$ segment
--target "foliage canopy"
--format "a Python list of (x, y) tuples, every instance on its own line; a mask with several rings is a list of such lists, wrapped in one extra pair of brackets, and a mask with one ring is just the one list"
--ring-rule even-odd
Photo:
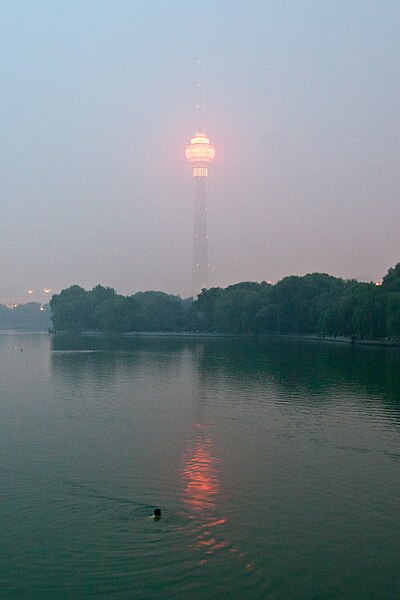
[(54, 296), (50, 303), (54, 328), (58, 330), (138, 331), (161, 332), (202, 331), (238, 334), (286, 333), (355, 336), (363, 338), (400, 337), (400, 263), (388, 271), (381, 285), (337, 278), (324, 273), (314, 273), (303, 276), (287, 276), (274, 285), (254, 282), (243, 282), (223, 288), (204, 289), (194, 301), (156, 291), (139, 292), (131, 296), (120, 296), (114, 289), (98, 285), (88, 292), (76, 284)]

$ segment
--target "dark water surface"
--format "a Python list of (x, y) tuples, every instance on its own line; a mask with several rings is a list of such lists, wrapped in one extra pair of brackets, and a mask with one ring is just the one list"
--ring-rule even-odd
[[(135, 338), (76, 337), (18, 334), (0, 334), (0, 454), (1, 458), (0, 597), (28, 599), (250, 599), (250, 600), (400, 599), (400, 352), (392, 349), (358, 348), (314, 342)], [(150, 516), (157, 505), (164, 513), (156, 522)]]

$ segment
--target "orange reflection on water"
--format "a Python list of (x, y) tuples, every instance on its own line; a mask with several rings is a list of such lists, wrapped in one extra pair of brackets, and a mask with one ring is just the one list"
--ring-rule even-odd
[(182, 474), (182, 478), (184, 483), (183, 496), (183, 501), (188, 507), (197, 511), (214, 507), (219, 488), (218, 473), (216, 465), (219, 461), (212, 455), (212, 447), (210, 438), (201, 435), (201, 426), (200, 431), (195, 440), (194, 445), (187, 450), (184, 456)]
[(205, 423), (194, 423), (195, 434), (193, 441), (186, 450), (183, 456), (183, 463), (181, 475), (183, 484), (182, 501), (192, 513), (190, 530), (192, 537), (191, 548), (197, 548), (201, 553), (198, 563), (204, 565), (217, 557), (236, 556), (246, 570), (252, 570), (252, 563), (243, 564), (246, 559), (246, 555), (233, 545), (227, 537), (225, 527), (226, 519), (216, 513), (218, 494), (220, 490), (219, 472), (217, 467), (221, 460), (213, 456), (212, 442), (208, 434), (209, 425)]

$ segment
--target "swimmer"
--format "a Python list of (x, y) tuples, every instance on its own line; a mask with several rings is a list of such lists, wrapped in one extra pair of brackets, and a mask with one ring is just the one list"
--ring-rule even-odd
[(153, 516), (154, 520), (159, 520), (161, 517), (161, 509), (157, 508), (155, 509), (154, 510)]

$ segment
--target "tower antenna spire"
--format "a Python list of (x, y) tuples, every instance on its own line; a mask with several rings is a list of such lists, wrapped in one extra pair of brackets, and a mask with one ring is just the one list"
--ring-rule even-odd
[(204, 87), (203, 79), (203, 71), (202, 67), (203, 63), (199, 50), (198, 54), (197, 65), (197, 89), (198, 87), (197, 96), (197, 127), (199, 131), (203, 131), (204, 110), (203, 93), (203, 85)]

